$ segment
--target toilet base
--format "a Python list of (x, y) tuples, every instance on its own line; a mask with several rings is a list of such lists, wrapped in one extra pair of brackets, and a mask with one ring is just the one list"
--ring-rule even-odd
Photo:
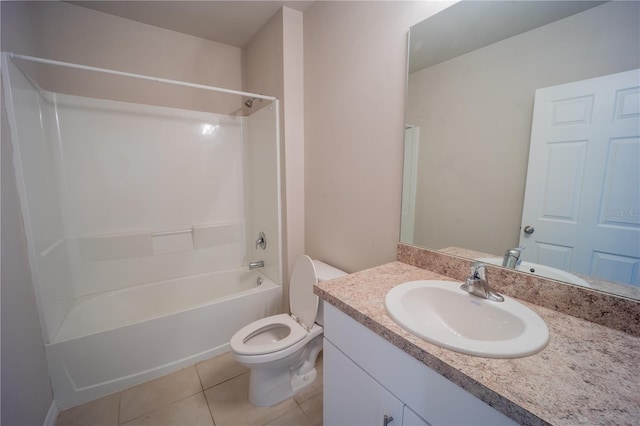
[[(264, 407), (275, 405), (293, 396), (298, 392), (312, 384), (317, 379), (317, 371), (315, 368), (305, 374), (301, 375), (292, 375), (288, 370), (283, 373), (273, 375), (264, 373), (271, 373), (267, 370), (252, 370), (250, 374), (249, 401), (254, 405)], [(266, 384), (269, 386), (261, 386), (261, 384)]]
[(253, 405), (265, 407), (274, 405), (287, 399), (311, 385), (316, 380), (318, 372), (315, 368), (315, 363), (318, 355), (322, 348), (322, 336), (318, 336), (305, 348), (304, 361), (296, 363), (295, 367), (286, 366), (271, 368), (252, 368), (250, 372), (249, 400)]

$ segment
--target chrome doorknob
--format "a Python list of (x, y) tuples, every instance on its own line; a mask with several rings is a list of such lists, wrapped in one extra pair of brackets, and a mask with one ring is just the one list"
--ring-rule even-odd
[(534, 227), (528, 225), (524, 227), (524, 233), (529, 234), (529, 235), (534, 233), (535, 230)]

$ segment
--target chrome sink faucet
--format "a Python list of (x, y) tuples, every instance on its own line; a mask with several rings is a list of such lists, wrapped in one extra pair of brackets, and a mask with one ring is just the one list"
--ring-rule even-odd
[(502, 264), (502, 266), (513, 269), (517, 268), (521, 262), (520, 258), (523, 247), (516, 248), (510, 249), (505, 252)]
[(493, 301), (500, 302), (504, 302), (504, 297), (492, 290), (488, 283), (486, 273), (486, 264), (479, 262), (474, 262), (471, 266), (471, 275), (467, 278), (465, 283), (461, 285), (461, 289), (473, 295)]

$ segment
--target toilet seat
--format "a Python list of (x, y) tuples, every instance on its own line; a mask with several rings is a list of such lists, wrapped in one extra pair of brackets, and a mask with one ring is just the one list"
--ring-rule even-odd
[(313, 287), (318, 282), (317, 275), (314, 263), (312, 259), (304, 254), (298, 258), (293, 269), (289, 288), (290, 310), (293, 316), (299, 320), (302, 325), (308, 329), (312, 327), (316, 319), (319, 303), (319, 297), (313, 293)]
[[(289, 347), (302, 340), (308, 335), (308, 332), (288, 314), (280, 314), (258, 320), (251, 323), (241, 329), (232, 336), (230, 343), (232, 350), (239, 355), (259, 355), (277, 352)], [(284, 338), (278, 340), (266, 342), (260, 342), (264, 339), (255, 339), (262, 334), (279, 327), (283, 327), (287, 329), (288, 333)]]
[[(299, 257), (293, 269), (290, 288), (290, 306), (292, 315), (284, 314), (275, 315), (252, 322), (235, 333), (230, 340), (231, 349), (236, 355), (255, 356), (279, 352), (292, 347), (297, 343), (309, 336), (309, 330), (313, 329), (318, 307), (318, 297), (313, 292), (313, 285), (318, 282), (314, 262), (307, 256), (303, 255)], [(278, 335), (286, 333), (282, 338)]]

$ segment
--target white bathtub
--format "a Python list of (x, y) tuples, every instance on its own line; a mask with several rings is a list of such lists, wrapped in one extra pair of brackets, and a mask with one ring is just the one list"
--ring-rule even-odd
[[(281, 287), (260, 273), (244, 269), (213, 273), (159, 282), (80, 298), (76, 300), (52, 342), (45, 347), (56, 403), (60, 409), (65, 409), (158, 377), (227, 351), (231, 336), (239, 329), (254, 320), (281, 312)], [(258, 276), (263, 284), (257, 285)]]

